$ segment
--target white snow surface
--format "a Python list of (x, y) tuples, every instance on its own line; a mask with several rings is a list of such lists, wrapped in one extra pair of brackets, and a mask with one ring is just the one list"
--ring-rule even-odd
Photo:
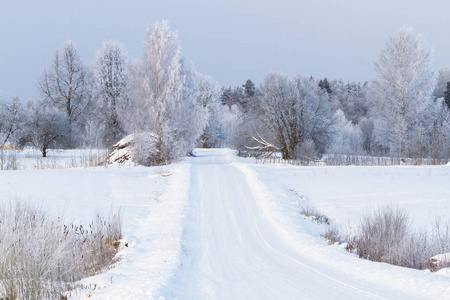
[[(358, 219), (366, 208), (377, 202), (392, 202), (405, 205), (420, 223), (431, 223), (436, 215), (448, 215), (450, 192), (448, 167), (303, 167), (284, 165), (256, 165), (252, 159), (238, 159), (233, 151), (225, 149), (198, 150), (195, 157), (164, 167), (110, 167), (37, 170), (0, 171), (0, 201), (18, 198), (31, 201), (40, 201), (51, 210), (65, 209), (68, 219), (81, 223), (91, 220), (97, 210), (106, 211), (113, 205), (124, 210), (124, 238), (130, 245), (120, 252), (121, 264), (103, 274), (86, 279), (81, 283), (93, 289), (91, 299), (450, 299), (450, 277), (424, 271), (414, 270), (363, 260), (339, 247), (328, 245), (319, 235), (324, 228), (299, 215), (299, 206), (305, 201), (332, 217), (343, 226)], [(86, 299), (89, 291), (82, 290), (71, 295), (73, 299)]]
[(331, 218), (338, 224), (344, 227), (354, 226), (366, 211), (378, 205), (390, 204), (397, 205), (408, 212), (414, 227), (430, 227), (437, 217), (445, 219), (450, 217), (450, 169), (446, 166), (391, 166), (387, 167), (373, 166), (320, 166), (306, 167), (276, 164), (269, 165), (259, 164), (248, 165), (250, 168), (259, 174), (262, 182), (278, 197), (287, 196), (292, 199), (303, 197), (305, 202)]

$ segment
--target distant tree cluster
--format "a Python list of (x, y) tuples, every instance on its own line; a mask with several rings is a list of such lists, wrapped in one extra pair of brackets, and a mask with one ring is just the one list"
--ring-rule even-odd
[(16, 97), (10, 102), (2, 101), (0, 107), (0, 148), (7, 143), (13, 143), (19, 146), (32, 146), (40, 150), (45, 158), (48, 148), (110, 147), (129, 134), (133, 134), (133, 149), (137, 163), (146, 165), (165, 164), (185, 155), (197, 146), (197, 142), (213, 135), (210, 131), (218, 129), (219, 123), (226, 111), (220, 112), (219, 97), (219, 85), (211, 78), (198, 73), (188, 66), (181, 55), (177, 32), (171, 31), (167, 20), (153, 24), (148, 28), (144, 43), (143, 57), (130, 61), (124, 47), (119, 41), (106, 41), (98, 51), (92, 66), (87, 66), (82, 62), (77, 48), (72, 41), (66, 42), (61, 49), (55, 52), (49, 65), (38, 78), (39, 100), (30, 101), (24, 105)]
[(9, 143), (32, 146), (41, 150), (44, 157), (50, 147), (66, 148), (85, 147), (110, 147), (126, 136), (132, 134), (136, 162), (146, 165), (166, 164), (189, 153), (196, 147), (230, 147), (248, 155), (268, 155), (277, 151), (286, 159), (316, 159), (325, 155), (386, 156), (405, 161), (409, 158), (427, 158), (439, 161), (448, 160), (450, 155), (450, 68), (445, 68), (435, 73), (430, 71), (432, 53), (425, 47), (423, 38), (411, 29), (403, 28), (396, 35), (389, 37), (374, 63), (377, 76), (372, 82), (359, 83), (300, 76), (290, 77), (281, 73), (271, 72), (258, 87), (249, 79), (239, 87), (222, 87), (211, 77), (197, 73), (182, 56), (177, 33), (171, 30), (166, 20), (149, 26), (144, 42), (142, 57), (130, 61), (123, 45), (117, 41), (106, 41), (99, 49), (91, 66), (84, 65), (75, 44), (68, 40), (60, 50), (55, 52), (49, 65), (38, 78), (39, 99), (23, 105), (17, 98), (0, 102), (0, 148)]
[(448, 161), (450, 154), (450, 68), (445, 68), (434, 74), (430, 70), (432, 54), (425, 46), (422, 37), (409, 28), (402, 28), (396, 35), (389, 38), (374, 63), (378, 78), (369, 83), (345, 83), (340, 80), (318, 79), (299, 76), (292, 78), (280, 73), (269, 74), (259, 88), (255, 89), (249, 102), (245, 97), (242, 87), (222, 89), (221, 103), (230, 107), (237, 106), (242, 116), (243, 125), (235, 138), (235, 147), (248, 153), (267, 154), (279, 151), (284, 159), (299, 159), (319, 157), (325, 154), (379, 156), (396, 158), (401, 162), (405, 162), (407, 158), (420, 159), (427, 158), (437, 162)]

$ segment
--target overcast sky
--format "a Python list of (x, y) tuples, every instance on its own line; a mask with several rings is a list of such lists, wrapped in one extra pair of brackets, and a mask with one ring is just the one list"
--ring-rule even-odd
[(368, 81), (374, 78), (373, 61), (388, 36), (395, 34), (400, 27), (409, 26), (425, 36), (428, 47), (434, 49), (433, 69), (437, 70), (450, 65), (450, 1), (378, 0), (369, 1), (359, 0), (276, 0), (234, 0), (226, 1), (204, 0), (186, 0), (182, 1), (160, 0), (141, 1), (89, 0), (68, 1), (64, 0), (31, 0), (27, 1), (0, 0), (0, 94), (4, 99), (17, 95), (22, 99), (37, 98), (36, 81), (43, 69), (48, 66), (54, 51), (60, 48), (65, 41), (71, 39), (77, 44), (85, 64), (91, 64), (96, 51), (104, 40), (117, 39), (124, 44), (132, 58), (141, 56), (146, 27), (157, 20), (168, 19), (173, 30), (178, 30), (183, 55), (193, 62), (199, 72), (211, 75), (223, 86), (238, 86), (250, 78), (258, 85), (270, 71), (281, 71), (290, 75), (302, 74), (311, 75), (317, 78), (339, 78), (345, 81)]

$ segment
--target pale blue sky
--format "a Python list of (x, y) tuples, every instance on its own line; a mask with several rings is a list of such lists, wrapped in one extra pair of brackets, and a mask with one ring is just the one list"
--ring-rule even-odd
[(281, 71), (290, 75), (304, 74), (316, 77), (340, 78), (346, 81), (366, 81), (374, 78), (373, 61), (388, 36), (394, 34), (400, 27), (409, 26), (426, 37), (427, 46), (434, 48), (433, 70), (450, 65), (450, 1), (380, 0), (376, 1), (350, 0), (331, 1), (295, 0), (238, 0), (224, 1), (202, 0), (181, 1), (161, 0), (154, 1), (76, 0), (43, 0), (37, 1), (0, 0), (0, 93), (5, 99), (18, 94), (22, 99), (37, 98), (36, 81), (40, 73), (49, 63), (52, 55), (66, 40), (71, 39), (76, 43), (86, 64), (91, 64), (96, 50), (104, 40), (117, 39), (124, 43), (131, 57), (140, 57), (146, 27), (157, 20), (169, 19), (172, 29), (178, 29), (184, 56), (193, 62), (199, 72), (210, 75), (224, 86), (240, 85), (250, 78), (258, 85), (270, 71)]

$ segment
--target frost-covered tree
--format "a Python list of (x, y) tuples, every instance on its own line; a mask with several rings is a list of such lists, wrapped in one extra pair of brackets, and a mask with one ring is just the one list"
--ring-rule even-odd
[(92, 67), (94, 84), (93, 91), (94, 98), (93, 105), (94, 109), (93, 120), (97, 121), (96, 127), (99, 127), (98, 134), (100, 134), (100, 139), (103, 145), (110, 147), (124, 136), (124, 127), (119, 118), (119, 111), (125, 101), (127, 85), (127, 54), (125, 48), (119, 41), (112, 40), (103, 43), (101, 49), (97, 51), (95, 59)]
[(11, 102), (0, 102), (0, 148), (1, 148), (14, 137), (15, 133), (19, 130), (22, 116), (23, 110), (21, 103), (18, 97), (14, 97)]
[(220, 101), (222, 105), (226, 105), (230, 99), (232, 90), (231, 87), (226, 88), (222, 87), (220, 95)]
[(448, 107), (445, 103), (444, 98), (438, 98), (430, 103), (429, 107), (426, 108), (425, 120), (422, 124), (424, 141), (422, 145), (423, 151), (436, 163), (449, 159), (450, 153), (450, 112)]
[(241, 110), (246, 110), (247, 102), (246, 104), (246, 99), (244, 95), (244, 89), (240, 86), (239, 86), (232, 89), (229, 100), (227, 103), (227, 105), (231, 108), (232, 105), (237, 105), (239, 106)]
[(330, 149), (330, 153), (337, 154), (348, 154), (357, 155), (362, 153), (364, 140), (363, 132), (361, 130), (359, 126), (354, 124), (350, 121), (348, 121), (344, 114), (340, 109), (335, 113), (336, 125), (336, 134), (334, 138), (334, 141)]
[[(77, 47), (72, 41), (67, 41), (63, 46), (61, 51), (56, 51), (52, 58), (50, 66), (44, 70), (38, 81), (38, 89), (43, 99), (57, 108), (66, 114), (69, 127), (72, 130), (78, 129), (81, 124), (81, 118), (86, 112), (89, 106), (91, 97), (91, 88), (88, 70), (82, 63)], [(74, 146), (73, 140), (69, 146)], [(73, 131), (71, 134), (75, 134)]]
[(368, 88), (368, 83), (361, 84), (353, 82), (345, 84), (340, 79), (339, 81), (335, 80), (330, 85), (332, 90), (330, 94), (331, 99), (330, 100), (335, 110), (342, 110), (346, 118), (351, 121), (355, 124), (359, 123), (360, 119), (366, 117), (369, 109), (368, 101), (366, 96)]
[(218, 139), (219, 147), (233, 147), (240, 150), (241, 143), (240, 139), (244, 140), (248, 137), (247, 135), (246, 126), (249, 123), (245, 123), (247, 119), (244, 118), (243, 113), (239, 109), (237, 105), (230, 106), (232, 107), (224, 106), (220, 106), (218, 110), (217, 115), (219, 121), (219, 125), (218, 132), (222, 135)]
[(437, 72), (436, 79), (436, 83), (433, 92), (433, 98), (435, 99), (445, 97), (445, 93), (447, 89), (447, 85), (450, 80), (450, 68), (446, 66), (446, 68), (441, 69)]
[(26, 145), (28, 144), (33, 146), (41, 151), (43, 157), (46, 157), (48, 149), (64, 142), (64, 140), (70, 130), (67, 120), (67, 115), (48, 103), (44, 101), (41, 101), (34, 103), (30, 101), (27, 104), (21, 135), (19, 140), (21, 145)]
[[(184, 113), (180, 113), (178, 120), (179, 124), (183, 124), (184, 127), (178, 138), (183, 142), (183, 146), (186, 150), (187, 154), (192, 155), (194, 148), (198, 146), (198, 141), (208, 123), (208, 118), (210, 117), (210, 113), (214, 108), (210, 105), (206, 107), (203, 106), (204, 102), (199, 100), (199, 94), (201, 81), (198, 80), (199, 73), (195, 71), (194, 67), (191, 62), (188, 64), (185, 59), (181, 59), (181, 75), (183, 79), (182, 101), (185, 110)], [(205, 92), (206, 98), (200, 97), (203, 100), (207, 99), (208, 95), (207, 88), (202, 91)], [(210, 99), (211, 103), (215, 97), (211, 97)]]
[(198, 116), (202, 113), (193, 92), (186, 90), (191, 88), (192, 79), (189, 71), (184, 68), (181, 59), (181, 52), (178, 42), (178, 33), (170, 30), (167, 20), (156, 23), (149, 28), (145, 40), (142, 58), (133, 62), (129, 73), (130, 99), (127, 104), (127, 111), (124, 116), (130, 132), (150, 135), (156, 137), (155, 149), (144, 158), (139, 159), (148, 165), (159, 164), (166, 164), (173, 160), (185, 155), (192, 149), (203, 128), (199, 131)]
[(433, 76), (429, 69), (432, 55), (431, 51), (425, 49), (423, 37), (417, 34), (412, 29), (403, 28), (394, 36), (389, 37), (384, 48), (382, 49), (375, 62), (375, 67), (378, 77), (372, 84), (376, 102), (373, 107), (373, 115), (375, 119), (375, 129), (377, 138), (380, 143), (390, 148), (392, 155), (397, 155), (404, 161), (407, 154), (409, 142), (410, 142), (427, 106), (430, 104), (432, 88), (434, 83)]
[(219, 147), (219, 140), (217, 136), (220, 132), (220, 122), (221, 120), (219, 116), (220, 104), (219, 95), (220, 97), (220, 86), (212, 77), (200, 74), (196, 74), (196, 98), (200, 106), (203, 108), (204, 112), (203, 116), (205, 120), (205, 126), (199, 141), (200, 146), (206, 148), (215, 147)]
[(323, 153), (329, 144), (334, 131), (333, 126), (334, 121), (333, 114), (326, 92), (321, 90), (313, 79), (303, 76), (292, 78), (280, 73), (271, 73), (265, 79), (261, 89), (262, 96), (261, 97), (259, 114), (260, 116), (260, 123), (253, 137), (260, 145), (255, 147), (251, 147), (251, 149), (257, 149), (270, 148), (279, 150), (282, 154), (283, 158), (288, 159), (295, 158), (304, 155), (302, 148), (306, 144), (313, 145), (315, 149), (318, 153)]
[(226, 105), (231, 108), (231, 106), (235, 105), (239, 105), (240, 109), (242, 110), (246, 109), (246, 103), (247, 101), (244, 89), (242, 86), (237, 86), (239, 87), (231, 88), (232, 87), (226, 88), (222, 88), (220, 98), (220, 102), (224, 105)]
[(360, 120), (359, 124), (358, 124), (362, 134), (363, 142), (363, 149), (366, 153), (371, 154), (376, 152), (376, 143), (374, 137), (374, 123), (372, 119), (365, 117)]

